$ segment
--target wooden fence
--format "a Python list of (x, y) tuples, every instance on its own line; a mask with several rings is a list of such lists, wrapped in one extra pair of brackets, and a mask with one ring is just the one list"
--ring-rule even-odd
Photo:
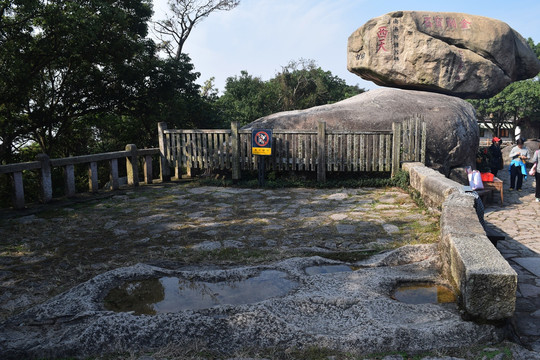
[[(327, 131), (325, 122), (319, 122), (317, 130), (289, 130), (273, 129), (272, 140), (272, 155), (265, 157), (266, 169), (277, 171), (317, 171), (318, 181), (325, 181), (326, 172), (389, 172), (393, 174), (400, 169), (400, 164), (405, 161), (419, 161), (425, 164), (426, 134), (425, 122), (418, 116), (400, 123), (394, 123), (391, 131), (368, 132), (356, 131)], [(238, 123), (231, 123), (231, 130), (183, 130), (167, 129), (166, 123), (160, 123), (158, 132), (160, 136), (160, 150), (170, 166), (175, 168), (177, 177), (182, 168), (186, 168), (189, 176), (193, 169), (208, 170), (232, 170), (234, 180), (240, 179), (241, 170), (257, 170), (257, 158), (251, 151), (251, 139), (252, 131), (238, 129)]]
[[(94, 192), (98, 190), (98, 164), (106, 163), (110, 173), (110, 189), (119, 189), (118, 159), (126, 158), (127, 184), (134, 186), (139, 185), (139, 156), (143, 159), (143, 175), (146, 183), (152, 183), (152, 156), (160, 156), (160, 172), (159, 177), (163, 182), (171, 179), (170, 169), (175, 168), (177, 178), (181, 173), (182, 168), (186, 168), (190, 176), (192, 169), (209, 170), (231, 170), (233, 179), (240, 180), (241, 170), (257, 170), (257, 161), (251, 150), (251, 130), (240, 130), (237, 123), (231, 123), (231, 130), (169, 130), (164, 122), (158, 125), (159, 148), (147, 149), (137, 149), (134, 144), (127, 145), (125, 151), (52, 159), (45, 154), (40, 154), (34, 162), (0, 165), (0, 174), (7, 174), (11, 176), (13, 187), (13, 207), (17, 209), (25, 207), (24, 185), (24, 171), (40, 171), (41, 200), (46, 203), (52, 200), (52, 167), (62, 167), (64, 174), (64, 187), (66, 197), (75, 195), (75, 186), (74, 165), (87, 163), (89, 191)], [(317, 172), (318, 181), (325, 181), (327, 172), (390, 172), (394, 174), (399, 170), (402, 162), (409, 161), (420, 161), (425, 163), (426, 135), (426, 125), (419, 116), (400, 123), (394, 123), (391, 131), (371, 132), (349, 131), (327, 131), (325, 122), (319, 122), (317, 130), (285, 130), (273, 129), (272, 155), (265, 157), (266, 169), (278, 171), (310, 171)]]

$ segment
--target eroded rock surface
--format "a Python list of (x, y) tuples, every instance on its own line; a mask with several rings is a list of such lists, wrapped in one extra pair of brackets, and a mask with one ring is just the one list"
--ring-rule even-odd
[[(500, 340), (500, 332), (495, 326), (463, 321), (455, 304), (430, 304), (412, 305), (399, 302), (391, 298), (392, 290), (400, 283), (441, 281), (438, 271), (439, 266), (434, 245), (398, 250), (387, 254), (388, 260), (379, 259), (381, 266), (371, 264), (354, 271), (307, 275), (305, 267), (340, 263), (319, 257), (295, 258), (271, 264), (252, 267), (242, 267), (225, 270), (188, 271), (172, 270), (141, 264), (104, 273), (4, 323), (0, 330), (0, 357), (7, 358), (61, 356), (89, 356), (120, 351), (136, 351), (165, 346), (170, 343), (178, 345), (200, 342), (223, 354), (230, 354), (245, 348), (283, 348), (311, 346), (325, 347), (358, 353), (397, 350), (413, 352), (457, 347)], [(221, 305), (199, 310), (187, 310), (150, 316), (108, 311), (104, 309), (102, 299), (110, 289), (127, 280), (167, 276), (181, 276), (185, 278), (217, 282), (251, 276), (268, 269), (284, 272), (290, 280), (299, 285), (285, 296), (242, 305)]]
[(512, 82), (534, 77), (540, 72), (540, 62), (523, 37), (504, 22), (490, 18), (460, 13), (412, 11), (397, 11), (370, 20), (351, 35), (348, 41), (348, 70), (379, 85), (409, 89), (415, 89), (438, 92), (466, 98), (485, 98), (493, 96)]

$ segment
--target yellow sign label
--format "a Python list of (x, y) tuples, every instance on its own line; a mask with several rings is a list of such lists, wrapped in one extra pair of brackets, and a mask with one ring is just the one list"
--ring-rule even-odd
[(252, 154), (255, 155), (271, 155), (271, 148), (270, 148), (252, 147)]

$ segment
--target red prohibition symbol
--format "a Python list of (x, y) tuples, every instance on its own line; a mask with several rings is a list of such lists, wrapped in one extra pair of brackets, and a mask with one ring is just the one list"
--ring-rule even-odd
[(255, 141), (257, 145), (262, 147), (267, 145), (269, 141), (270, 138), (268, 134), (264, 131), (260, 131), (255, 134)]

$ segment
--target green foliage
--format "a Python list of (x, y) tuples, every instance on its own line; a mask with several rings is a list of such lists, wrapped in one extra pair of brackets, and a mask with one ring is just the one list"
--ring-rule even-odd
[(8, 2), (2, 14), (2, 23), (10, 24), (8, 31), (2, 31), (2, 44), (10, 44), (0, 53), (1, 69), (0, 78), (4, 79), (0, 84), (0, 121), (7, 126), (1, 129), (16, 132), (10, 135), (4, 130), (0, 134), (4, 143), (2, 160), (10, 157), (16, 142), (35, 141), (42, 150), (52, 156), (59, 154), (67, 155), (72, 152), (71, 147), (82, 139), (89, 139), (90, 132), (84, 120), (87, 115), (106, 113), (119, 110), (133, 99), (134, 86), (142, 82), (146, 74), (138, 73), (138, 65), (154, 55), (154, 44), (145, 38), (147, 34), (147, 25), (152, 13), (150, 6), (146, 1), (121, 0), (114, 3), (98, 0), (83, 1), (27, 1), (25, 6), (19, 6), (18, 1)]
[(343, 79), (333, 75), (331, 72), (322, 70), (313, 60), (300, 59), (299, 61), (290, 61), (288, 65), (282, 68), (282, 71), (275, 76), (270, 82), (275, 84), (279, 93), (279, 102), (281, 110), (292, 110), (309, 108), (315, 106), (332, 103), (363, 92), (358, 86), (348, 86)]
[[(483, 122), (494, 134), (499, 134), (499, 131), (505, 122), (511, 122), (514, 126), (518, 126), (524, 121), (540, 121), (540, 80), (537, 78), (512, 83), (496, 95), (488, 99), (468, 100), (476, 109), (478, 120)], [(533, 40), (529, 38), (528, 43), (540, 59), (540, 43), (535, 45)]]
[(260, 117), (279, 111), (278, 102), (278, 96), (273, 86), (269, 83), (264, 81), (260, 78), (249, 75), (247, 71), (242, 71), (240, 76), (229, 77), (226, 81), (225, 90), (224, 94), (217, 100), (217, 104), (220, 110), (224, 125), (228, 125), (231, 121), (237, 121), (241, 124), (244, 125)]
[(497, 135), (505, 122), (511, 122), (514, 126), (518, 126), (524, 121), (540, 121), (540, 81), (531, 79), (512, 83), (502, 91), (490, 99), (468, 100), (476, 109), (478, 119), (483, 122)]
[(228, 125), (230, 121), (239, 121), (243, 126), (261, 117), (282, 111), (310, 108), (311, 107), (336, 102), (358, 94), (364, 91), (357, 86), (347, 85), (344, 80), (318, 67), (314, 61), (301, 59), (300, 61), (292, 61), (286, 66), (273, 78), (268, 81), (264, 81), (260, 78), (249, 75), (247, 71), (242, 71), (240, 76), (230, 77), (227, 80), (224, 93), (217, 101), (220, 111), (220, 116), (224, 125)]
[(404, 190), (408, 190), (409, 189), (410, 179), (409, 173), (407, 171), (399, 170), (392, 179), (394, 186), (398, 187)]
[(540, 60), (540, 43), (535, 44), (532, 38), (528, 38), (527, 41), (528, 44), (533, 51), (537, 56)]
[(47, 2), (35, 0), (26, 2), (14, 1), (3, 2), (0, 63), (0, 163), (20, 162), (20, 149), (30, 143), (38, 143), (40, 151), (53, 158), (107, 151), (121, 150), (129, 143), (136, 143), (138, 147), (155, 147), (157, 142), (157, 122), (166, 121), (173, 127), (209, 127), (214, 119), (214, 110), (206, 99), (201, 98), (196, 80), (199, 76), (187, 56), (183, 54), (174, 59), (162, 59), (158, 57), (156, 44), (147, 37), (147, 25), (152, 13), (150, 3), (145, 0), (124, 0), (109, 2), (100, 0)]

